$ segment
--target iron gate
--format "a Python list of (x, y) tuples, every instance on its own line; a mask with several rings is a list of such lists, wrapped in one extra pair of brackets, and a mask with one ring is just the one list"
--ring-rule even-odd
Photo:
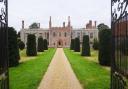
[(112, 22), (111, 24), (113, 37), (112, 38), (113, 44), (113, 48), (112, 61), (111, 78), (111, 89), (128, 89), (128, 12), (127, 14), (128, 8), (128, 0), (111, 0), (112, 11), (111, 16), (112, 14)]
[(8, 40), (7, 35), (8, 19), (8, 15), (7, 10), (8, 12), (7, 8), (8, 10), (7, 5), (7, 0), (0, 0), (0, 89), (9, 89), (9, 84), (8, 69), (8, 50), (7, 52), (8, 48), (8, 43), (7, 45), (8, 41), (6, 40)]

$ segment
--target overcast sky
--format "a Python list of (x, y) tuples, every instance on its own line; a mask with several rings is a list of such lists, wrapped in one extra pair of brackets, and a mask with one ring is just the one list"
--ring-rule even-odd
[(111, 4), (110, 0), (8, 0), (9, 2), (9, 26), (13, 26), (18, 32), (21, 28), (21, 21), (24, 20), (25, 22), (25, 27), (27, 28), (30, 24), (34, 22), (38, 22), (41, 23), (41, 27), (44, 28), (48, 28), (49, 16), (52, 16), (52, 20), (53, 26), (62, 26), (63, 21), (67, 22), (67, 17), (70, 16), (71, 18), (71, 23), (74, 28), (80, 28), (85, 27), (85, 26), (88, 21), (88, 20), (92, 20), (95, 21), (95, 19), (98, 23), (104, 23), (110, 26), (110, 22), (111, 16), (110, 18), (111, 10), (110, 6)]

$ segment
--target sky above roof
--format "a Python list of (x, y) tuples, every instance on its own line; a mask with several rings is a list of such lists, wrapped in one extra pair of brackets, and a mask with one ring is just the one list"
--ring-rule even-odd
[(24, 20), (25, 22), (25, 26), (26, 28), (31, 24), (34, 22), (36, 22), (40, 23), (42, 28), (48, 28), (49, 18), (51, 15), (52, 17), (52, 22), (53, 26), (62, 26), (62, 25), (64, 21), (67, 23), (68, 16), (72, 17), (71, 18), (71, 23), (74, 28), (81, 28), (85, 27), (89, 20), (95, 21), (95, 19), (98, 23), (96, 24), (103, 23), (104, 23), (110, 26), (111, 18), (111, 0), (9, 0), (9, 26), (13, 26), (18, 32), (21, 28), (21, 21)]

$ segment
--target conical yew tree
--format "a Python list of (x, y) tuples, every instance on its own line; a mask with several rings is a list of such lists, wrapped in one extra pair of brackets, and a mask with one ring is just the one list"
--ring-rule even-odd
[(74, 39), (76, 40), (75, 41), (74, 44), (75, 42), (74, 47), (74, 51), (76, 52), (80, 52), (80, 41), (78, 37)]
[(82, 51), (81, 55), (84, 56), (90, 56), (90, 50), (89, 37), (90, 36), (87, 35), (83, 36)]
[(27, 39), (27, 47), (26, 52), (27, 56), (36, 56), (37, 55), (36, 44), (36, 38), (34, 34), (28, 34)]

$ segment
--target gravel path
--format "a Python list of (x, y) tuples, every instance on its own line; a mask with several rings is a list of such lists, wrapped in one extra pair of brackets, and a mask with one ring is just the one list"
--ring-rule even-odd
[(50, 64), (48, 69), (41, 82), (38, 88), (39, 89), (82, 89), (82, 88), (72, 69), (71, 68), (71, 67), (66, 57), (62, 48), (57, 48), (57, 50)]

